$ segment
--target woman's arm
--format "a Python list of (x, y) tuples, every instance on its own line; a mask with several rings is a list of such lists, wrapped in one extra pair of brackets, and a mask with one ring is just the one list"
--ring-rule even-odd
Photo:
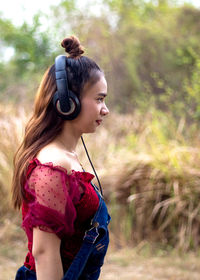
[(44, 279), (53, 280), (61, 280), (63, 277), (63, 270), (61, 258), (60, 253), (60, 246), (61, 240), (58, 238), (56, 234), (43, 231), (38, 228), (34, 228), (33, 231), (33, 244), (32, 253), (35, 259), (36, 269), (37, 280), (46, 280)]

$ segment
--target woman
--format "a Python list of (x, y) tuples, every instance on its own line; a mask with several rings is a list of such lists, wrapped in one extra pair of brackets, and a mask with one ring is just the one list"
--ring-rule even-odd
[[(103, 73), (97, 64), (91, 59), (82, 55), (84, 51), (79, 41), (74, 35), (63, 40), (61, 44), (69, 55), (68, 57), (57, 57), (55, 64), (46, 71), (36, 96), (33, 115), (26, 127), (23, 141), (14, 158), (14, 170), (12, 188), (14, 208), (22, 208), (23, 226), (28, 238), (28, 252), (23, 266), (17, 272), (16, 279), (61, 280), (65, 274), (66, 279), (98, 279), (100, 270), (108, 246), (108, 237), (101, 239), (101, 232), (107, 233), (105, 225), (109, 223), (109, 216), (106, 211), (99, 213), (100, 202), (103, 206), (101, 196), (92, 183), (93, 175), (83, 170), (76, 151), (77, 144), (83, 133), (91, 133), (95, 131), (109, 111), (105, 104), (105, 98), (107, 94), (107, 84)], [(91, 225), (97, 215), (99, 220)], [(99, 222), (104, 224), (100, 229)], [(92, 235), (93, 241), (89, 242)], [(91, 244), (97, 247), (92, 248)], [(97, 236), (93, 237), (96, 232)]]

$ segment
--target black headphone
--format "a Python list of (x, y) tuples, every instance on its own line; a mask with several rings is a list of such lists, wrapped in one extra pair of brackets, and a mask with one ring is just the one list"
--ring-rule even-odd
[(55, 62), (55, 71), (57, 90), (53, 98), (53, 104), (56, 112), (62, 119), (67, 120), (72, 120), (76, 118), (80, 112), (81, 108), (81, 104), (79, 99), (75, 93), (69, 90), (68, 85), (68, 81), (66, 67), (67, 58), (63, 55), (60, 55), (56, 57)]

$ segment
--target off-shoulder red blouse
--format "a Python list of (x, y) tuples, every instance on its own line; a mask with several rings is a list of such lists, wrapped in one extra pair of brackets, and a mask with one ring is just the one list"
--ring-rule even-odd
[(28, 253), (25, 260), (24, 265), (28, 268), (35, 271), (35, 262), (32, 253), (33, 227), (39, 227), (41, 230), (54, 233), (61, 239), (61, 257), (64, 271), (66, 271), (75, 256), (79, 250), (82, 242), (85, 231), (89, 226), (90, 220), (97, 210), (99, 204), (99, 200), (97, 195), (91, 184), (91, 180), (95, 177), (91, 174), (86, 172), (74, 171), (73, 169), (71, 174), (67, 174), (67, 170), (60, 166), (54, 166), (51, 162), (43, 164), (35, 157), (28, 166), (27, 177), (24, 187), (26, 198), (23, 202), (22, 209), (22, 226), (27, 234), (28, 242)]

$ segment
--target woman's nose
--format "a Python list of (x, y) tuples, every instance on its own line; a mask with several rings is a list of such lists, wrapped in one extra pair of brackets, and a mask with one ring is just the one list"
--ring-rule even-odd
[(109, 110), (105, 104), (104, 103), (104, 107), (103, 107), (101, 112), (103, 116), (106, 116), (109, 112)]

